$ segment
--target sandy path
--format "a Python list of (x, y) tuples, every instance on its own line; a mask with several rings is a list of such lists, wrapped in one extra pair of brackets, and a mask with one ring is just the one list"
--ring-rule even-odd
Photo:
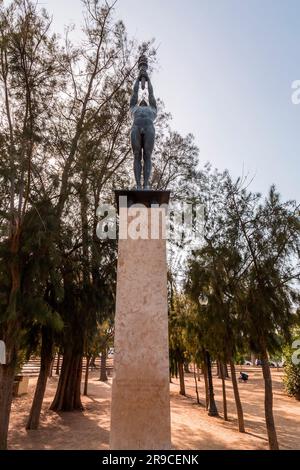
[[(178, 381), (174, 380), (171, 387), (172, 440), (174, 448), (181, 449), (267, 449), (268, 445), (265, 433), (263, 403), (263, 383), (260, 369), (249, 368), (250, 382), (246, 384), (240, 384), (241, 397), (245, 414), (246, 434), (238, 433), (232, 390), (231, 381), (227, 380), (229, 422), (225, 423), (221, 418), (208, 417), (205, 408), (196, 404), (194, 381), (190, 373), (186, 378), (186, 389), (187, 397), (183, 397), (178, 394)], [(49, 380), (42, 413), (40, 429), (36, 431), (25, 431), (24, 426), (29, 410), (36, 379), (30, 379), (30, 394), (14, 399), (9, 436), (9, 449), (109, 449), (110, 408), (111, 380), (106, 384), (97, 381), (99, 371), (91, 374), (89, 386), (89, 397), (83, 397), (84, 412), (58, 413), (47, 410), (54, 394), (57, 381), (56, 376)], [(300, 403), (284, 394), (281, 380), (282, 372), (272, 371), (274, 390), (274, 411), (280, 445), (282, 449), (300, 449)], [(216, 403), (222, 416), (221, 381), (214, 377)], [(204, 383), (202, 379), (198, 384), (201, 402), (204, 396)]]
[[(242, 369), (250, 375), (250, 381), (245, 384), (239, 384), (240, 394), (244, 412), (246, 434), (239, 433), (237, 421), (231, 379), (226, 380), (229, 422), (225, 422), (220, 418), (214, 418), (208, 417), (204, 407), (199, 407), (196, 403), (195, 387), (191, 375), (188, 379), (186, 388), (187, 398), (177, 396), (178, 386), (171, 385), (172, 402), (172, 441), (176, 448), (197, 449), (268, 449), (268, 444), (264, 421), (264, 393), (261, 369), (252, 368)], [(300, 449), (300, 403), (284, 394), (282, 383), (282, 373), (272, 369), (274, 404), (274, 413), (279, 441), (281, 449)], [(223, 412), (222, 407), (222, 397), (221, 380), (214, 377), (215, 395), (218, 410), (221, 416)], [(204, 402), (204, 385), (203, 380), (199, 382), (200, 401)]]

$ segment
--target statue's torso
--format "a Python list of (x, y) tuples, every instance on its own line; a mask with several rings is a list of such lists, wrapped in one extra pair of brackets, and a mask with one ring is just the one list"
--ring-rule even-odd
[(131, 109), (131, 112), (134, 120), (133, 125), (135, 125), (145, 127), (148, 125), (153, 125), (154, 120), (156, 119), (157, 113), (156, 109), (152, 107), (148, 106), (136, 106)]

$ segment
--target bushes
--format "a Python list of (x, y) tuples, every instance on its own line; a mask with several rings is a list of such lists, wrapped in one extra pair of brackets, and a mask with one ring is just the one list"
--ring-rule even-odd
[(286, 363), (285, 368), (284, 385), (287, 392), (289, 396), (293, 396), (298, 400), (300, 400), (300, 364), (294, 364), (292, 361), (292, 356), (295, 351), (290, 347), (286, 349), (285, 354)]

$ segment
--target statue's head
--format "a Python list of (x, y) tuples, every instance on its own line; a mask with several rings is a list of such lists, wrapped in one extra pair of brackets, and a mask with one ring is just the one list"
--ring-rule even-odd
[(139, 105), (140, 106), (148, 106), (148, 104), (145, 99), (142, 99)]

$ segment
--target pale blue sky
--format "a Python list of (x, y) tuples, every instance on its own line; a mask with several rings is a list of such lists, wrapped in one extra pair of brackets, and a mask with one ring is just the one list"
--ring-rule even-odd
[[(155, 94), (163, 99), (167, 109), (173, 116), (173, 127), (183, 133), (192, 132), (200, 149), (200, 164), (208, 161), (220, 169), (228, 168), (235, 177), (243, 172), (256, 177), (250, 188), (264, 192), (274, 182), (285, 198), (300, 198), (299, 178), (300, 174), (300, 105), (293, 105), (291, 99), (291, 83), (300, 77), (300, 0), (119, 0), (116, 6), (116, 18), (124, 20), (130, 35), (135, 35), (140, 41), (155, 37), (159, 46), (158, 55), (160, 67), (152, 76)], [(62, 33), (64, 24), (72, 22), (80, 26), (82, 6), (80, 0), (41, 0), (40, 4), (54, 15), (54, 27)]]

